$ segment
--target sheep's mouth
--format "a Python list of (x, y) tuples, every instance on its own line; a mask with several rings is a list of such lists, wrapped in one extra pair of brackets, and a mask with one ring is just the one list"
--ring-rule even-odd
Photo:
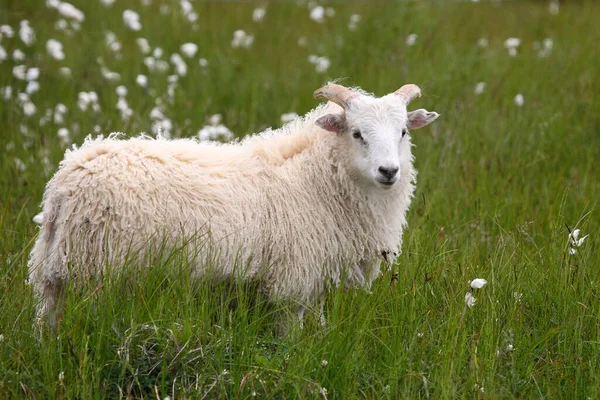
[(385, 179), (379, 180), (381, 179), (377, 179), (375, 180), (386, 188), (390, 188), (391, 187), (396, 183), (396, 179), (389, 180)]

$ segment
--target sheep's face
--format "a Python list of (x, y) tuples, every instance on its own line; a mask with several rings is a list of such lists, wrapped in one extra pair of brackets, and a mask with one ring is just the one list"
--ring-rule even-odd
[(348, 149), (351, 169), (358, 178), (368, 183), (386, 189), (392, 188), (397, 181), (401, 180), (402, 176), (411, 173), (412, 156), (409, 130), (420, 128), (435, 120), (439, 114), (421, 109), (407, 113), (407, 99), (396, 92), (380, 98), (375, 98), (352, 90), (349, 96), (340, 104), (344, 110), (339, 113), (327, 114), (317, 119), (316, 124), (324, 129), (337, 133), (340, 140), (344, 142), (344, 147)]

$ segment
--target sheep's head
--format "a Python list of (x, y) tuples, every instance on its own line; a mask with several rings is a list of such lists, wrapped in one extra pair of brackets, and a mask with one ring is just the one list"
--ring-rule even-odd
[(337, 84), (329, 84), (314, 92), (315, 98), (324, 98), (339, 105), (344, 110), (338, 113), (329, 113), (318, 118), (315, 123), (323, 129), (337, 134), (340, 139), (349, 142), (351, 164), (361, 178), (382, 188), (391, 188), (403, 174), (410, 173), (412, 160), (409, 130), (421, 128), (438, 118), (439, 114), (422, 109), (407, 112), (407, 104), (422, 93), (416, 85), (408, 84), (403, 86), (395, 92), (377, 99), (359, 90), (350, 89)]

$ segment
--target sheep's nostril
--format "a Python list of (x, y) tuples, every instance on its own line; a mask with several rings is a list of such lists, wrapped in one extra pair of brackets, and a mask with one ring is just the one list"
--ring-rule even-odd
[(399, 169), (398, 167), (387, 168), (385, 167), (379, 167), (378, 170), (381, 174), (382, 175), (388, 179), (390, 179), (394, 178), (397, 173)]

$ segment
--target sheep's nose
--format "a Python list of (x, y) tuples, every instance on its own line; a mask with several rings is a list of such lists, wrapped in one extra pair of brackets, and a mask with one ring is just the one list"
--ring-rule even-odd
[(387, 167), (379, 166), (378, 170), (382, 176), (386, 177), (388, 179), (393, 179), (397, 173), (399, 169), (398, 167)]

